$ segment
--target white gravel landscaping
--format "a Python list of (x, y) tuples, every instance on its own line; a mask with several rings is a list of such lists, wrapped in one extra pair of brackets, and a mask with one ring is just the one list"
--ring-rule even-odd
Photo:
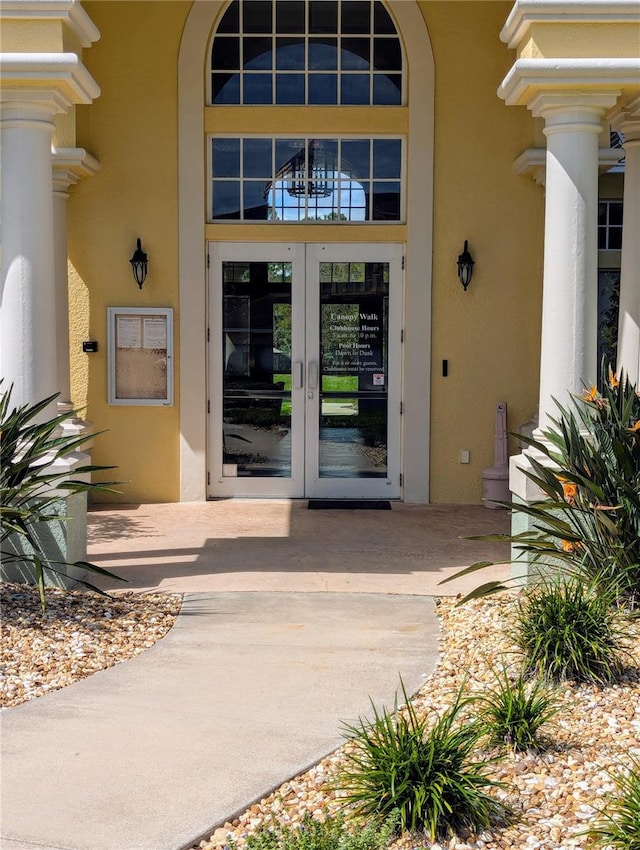
[(0, 583), (1, 638), (0, 643), (0, 707), (11, 707), (65, 686), (134, 656), (150, 647), (166, 634), (172, 626), (180, 609), (181, 596), (162, 594), (135, 595), (130, 592), (119, 594), (113, 599), (87, 591), (65, 591), (55, 588), (46, 588), (47, 608), (42, 613), (37, 587), (22, 584)]

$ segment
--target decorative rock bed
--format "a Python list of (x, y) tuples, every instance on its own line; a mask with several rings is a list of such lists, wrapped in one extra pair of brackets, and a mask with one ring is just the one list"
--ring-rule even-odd
[(33, 586), (0, 582), (0, 605), (2, 616), (2, 636), (0, 644), (0, 706), (11, 707), (65, 686), (134, 656), (150, 647), (167, 633), (175, 621), (181, 605), (181, 596), (162, 594), (135, 595), (130, 592), (110, 598), (86, 591), (64, 591), (54, 588), (46, 589), (47, 608), (42, 613), (37, 589)]

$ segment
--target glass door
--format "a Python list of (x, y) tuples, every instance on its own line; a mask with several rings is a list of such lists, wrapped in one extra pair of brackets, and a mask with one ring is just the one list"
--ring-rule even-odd
[(301, 497), (304, 493), (304, 314), (305, 286), (304, 245), (211, 244), (210, 249), (211, 281), (209, 319), (209, 360), (210, 370), (208, 491), (214, 497), (241, 495), (246, 496)]
[(359, 498), (396, 498), (400, 497), (401, 299), (401, 246), (350, 245), (212, 244), (209, 322), (209, 496), (233, 496)]
[(306, 439), (306, 495), (310, 497), (339, 498), (399, 498), (401, 492), (400, 409), (401, 393), (401, 319), (402, 311), (401, 266), (402, 246), (348, 244), (307, 246), (307, 326)]

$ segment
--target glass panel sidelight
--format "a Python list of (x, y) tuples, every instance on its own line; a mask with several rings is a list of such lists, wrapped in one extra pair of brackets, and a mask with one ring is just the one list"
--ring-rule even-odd
[(389, 262), (321, 262), (319, 266), (320, 284), (320, 348), (319, 478), (387, 478), (388, 333), (389, 289)]
[(222, 332), (223, 394), (223, 477), (290, 477), (292, 456), (291, 444), (292, 336), (292, 262), (222, 262), (223, 303)]

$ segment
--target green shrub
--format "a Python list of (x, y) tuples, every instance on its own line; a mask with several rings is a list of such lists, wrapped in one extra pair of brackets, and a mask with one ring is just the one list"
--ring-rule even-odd
[[(73, 478), (67, 478), (67, 474), (56, 471), (55, 461), (68, 457), (95, 435), (75, 437), (59, 433), (61, 423), (74, 413), (68, 413), (42, 421), (41, 416), (57, 395), (49, 397), (38, 403), (12, 407), (10, 390), (0, 392), (0, 538), (1, 556), (4, 563), (19, 562), (31, 564), (35, 581), (39, 589), (41, 604), (44, 611), (46, 604), (44, 576), (48, 573), (65, 575), (67, 565), (125, 581), (112, 573), (86, 561), (68, 562), (53, 560), (42, 548), (38, 533), (39, 528), (67, 519), (62, 513), (60, 491), (83, 493), (98, 489), (108, 489), (110, 484), (85, 481), (82, 476), (110, 467), (85, 465), (75, 469)], [(85, 581), (80, 583), (100, 593), (97, 588)]]
[(613, 593), (602, 592), (598, 584), (585, 585), (580, 578), (568, 576), (535, 584), (524, 592), (518, 603), (513, 639), (523, 653), (525, 673), (534, 674), (552, 682), (571, 680), (602, 685), (614, 681), (622, 670), (624, 654), (623, 642), (626, 632), (625, 626), (628, 621), (623, 611), (615, 606)]
[(494, 688), (478, 694), (476, 698), (481, 708), (478, 719), (484, 734), (488, 736), (490, 743), (497, 746), (506, 745), (516, 752), (542, 748), (538, 735), (540, 728), (549, 722), (558, 710), (556, 697), (548, 691), (542, 678), (527, 681), (522, 672), (514, 681), (510, 677), (507, 669), (504, 665), (500, 671), (494, 671), (496, 682)]
[[(367, 824), (349, 827), (342, 816), (330, 817), (323, 821), (316, 820), (307, 814), (299, 826), (282, 825), (264, 826), (256, 833), (246, 839), (246, 850), (385, 850), (394, 831), (394, 822), (390, 821), (380, 826)], [(229, 847), (234, 848), (235, 844), (232, 840)]]
[(344, 794), (344, 804), (351, 806), (357, 815), (380, 822), (396, 813), (401, 831), (424, 832), (433, 840), (443, 840), (451, 836), (463, 836), (487, 829), (496, 822), (504, 820), (508, 813), (507, 807), (485, 792), (488, 788), (501, 786), (487, 777), (487, 761), (475, 762), (471, 754), (481, 734), (476, 724), (457, 724), (461, 710), (470, 701), (459, 692), (452, 707), (436, 720), (432, 727), (428, 729), (426, 719), (419, 719), (414, 708), (408, 700), (403, 686), (406, 708), (392, 716), (386, 709), (380, 713), (373, 706), (374, 718), (371, 722), (361, 720), (358, 726), (346, 726), (346, 736), (353, 744), (347, 751), (348, 764), (339, 776), (337, 786)]
[(640, 760), (632, 758), (630, 767), (614, 777), (617, 793), (610, 795), (606, 803), (606, 809), (599, 811), (599, 818), (594, 826), (587, 831), (587, 835), (595, 842), (596, 846), (607, 848), (611, 850), (640, 850)]

